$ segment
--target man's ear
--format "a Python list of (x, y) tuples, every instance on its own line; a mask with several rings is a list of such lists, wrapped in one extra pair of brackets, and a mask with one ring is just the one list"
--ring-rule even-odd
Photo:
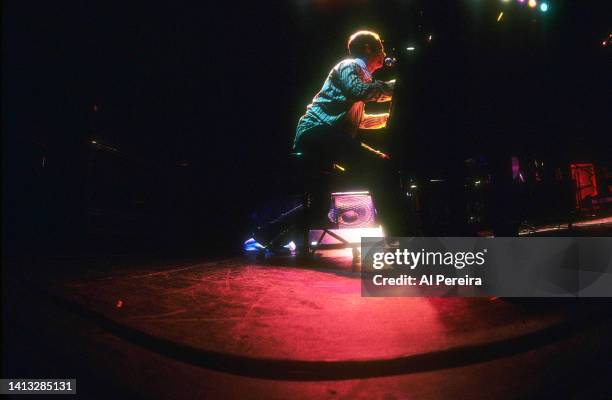
[(364, 46), (364, 55), (367, 55), (365, 56), (370, 57), (373, 53), (372, 47), (371, 47), (369, 43), (366, 43)]

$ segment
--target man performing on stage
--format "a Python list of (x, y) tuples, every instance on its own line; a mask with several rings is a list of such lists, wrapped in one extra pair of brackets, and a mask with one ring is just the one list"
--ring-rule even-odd
[(298, 122), (294, 144), (295, 150), (328, 165), (338, 163), (345, 166), (345, 173), (358, 184), (364, 184), (371, 193), (386, 236), (406, 236), (406, 208), (396, 168), (388, 157), (365, 147), (356, 137), (359, 129), (377, 129), (385, 127), (389, 114), (385, 113), (373, 115), (365, 113), (365, 102), (390, 102), (395, 84), (394, 80), (387, 82), (374, 80), (372, 74), (383, 66), (385, 54), (382, 42), (378, 34), (368, 31), (360, 31), (353, 34), (348, 41), (348, 50), (351, 57), (340, 62), (330, 71), (321, 89), (314, 97), (306, 112)]

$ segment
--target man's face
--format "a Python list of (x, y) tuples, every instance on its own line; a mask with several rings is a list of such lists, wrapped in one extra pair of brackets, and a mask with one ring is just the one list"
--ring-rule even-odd
[(384, 64), (384, 60), (386, 56), (383, 45), (380, 41), (377, 46), (373, 46), (370, 50), (370, 54), (368, 62), (368, 69), (373, 72), (381, 68)]
[(382, 68), (384, 64), (384, 60), (386, 56), (386, 55), (384, 51), (384, 46), (380, 42), (380, 47), (376, 50), (378, 50), (375, 55), (375, 61), (376, 69)]

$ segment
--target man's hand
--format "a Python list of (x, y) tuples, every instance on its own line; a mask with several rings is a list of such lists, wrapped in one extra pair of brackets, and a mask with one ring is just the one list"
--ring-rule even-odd
[(388, 102), (392, 100), (392, 96), (394, 91), (396, 81), (395, 80), (385, 81), (376, 81), (376, 83), (380, 84), (383, 88), (382, 92), (381, 90), (381, 94), (376, 100), (376, 102)]

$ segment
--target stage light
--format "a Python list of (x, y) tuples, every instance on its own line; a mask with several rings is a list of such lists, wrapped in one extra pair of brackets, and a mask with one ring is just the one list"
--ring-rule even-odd
[(529, 0), (528, 4), (530, 8), (535, 8), (537, 5), (537, 1), (535, 0)]
[(289, 249), (291, 251), (295, 251), (297, 248), (296, 244), (292, 241), (291, 241), (286, 245), (282, 247)]
[(247, 251), (248, 252), (258, 251), (265, 248), (264, 246), (257, 242), (254, 238), (249, 239), (243, 243), (243, 250)]
[(548, 5), (546, 2), (544, 2), (540, 4), (540, 9), (543, 13), (544, 12), (548, 11), (549, 6)]
[(503, 15), (503, 11), (501, 12), (500, 12), (497, 18), (497, 22), (498, 22), (502, 19)]
[(414, 51), (415, 49), (415, 47), (411, 46), (409, 47), (407, 47), (406, 50), (410, 51)]
[(525, 0), (518, 0), (519, 3), (524, 3)]

